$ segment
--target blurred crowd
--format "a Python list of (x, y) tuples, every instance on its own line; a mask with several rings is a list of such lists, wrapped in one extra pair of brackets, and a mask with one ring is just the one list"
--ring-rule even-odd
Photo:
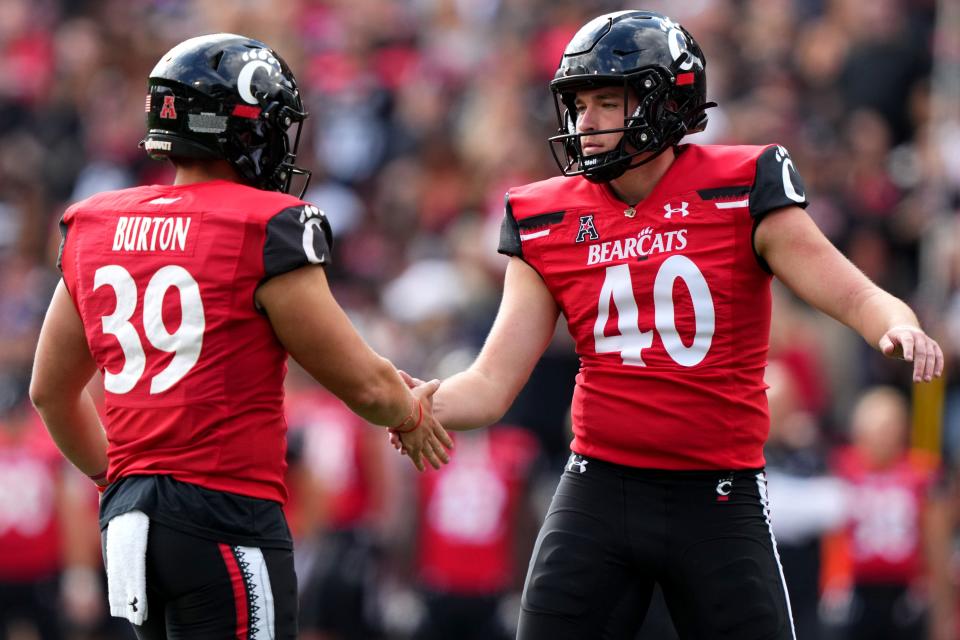
[[(224, 30), (265, 40), (283, 56), (298, 77), (309, 111), (298, 163), (314, 171), (307, 198), (327, 213), (335, 233), (334, 261), (328, 272), (336, 296), (369, 342), (397, 365), (423, 378), (441, 377), (469, 364), (494, 318), (506, 259), (495, 252), (505, 188), (557, 174), (545, 139), (557, 129), (548, 85), (565, 44), (580, 25), (599, 13), (628, 8), (662, 10), (689, 28), (707, 55), (708, 98), (719, 103), (706, 131), (689, 139), (700, 144), (782, 144), (790, 150), (812, 202), (808, 210), (823, 231), (874, 281), (910, 303), (946, 351), (945, 380), (913, 390), (908, 366), (886, 360), (845, 327), (802, 306), (777, 286), (768, 378), (773, 427), (768, 452), (772, 512), (800, 638), (957, 638), (960, 601), (960, 384), (960, 3), (949, 0), (652, 0), (638, 5), (589, 0), (0, 0), (0, 638), (130, 638), (129, 626), (105, 619), (94, 486), (64, 463), (24, 399), (36, 338), (55, 282), (59, 217), (69, 203), (98, 191), (172, 180), (171, 167), (149, 160), (137, 144), (144, 132), (145, 77), (164, 51), (187, 37)], [(293, 367), (289, 379), (291, 523), (297, 537), (304, 638), (318, 640), (511, 638), (526, 561), (569, 442), (567, 413), (578, 363), (563, 327), (502, 425), (458, 436), (453, 464), (420, 477), (388, 447), (385, 434), (362, 423)], [(674, 638), (661, 602), (655, 602), (640, 638)]]

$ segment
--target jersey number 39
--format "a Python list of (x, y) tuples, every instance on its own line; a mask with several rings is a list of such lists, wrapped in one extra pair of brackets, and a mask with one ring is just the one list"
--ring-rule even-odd
[[(197, 282), (186, 269), (175, 265), (168, 265), (158, 269), (150, 279), (144, 294), (143, 307), (143, 328), (147, 339), (155, 349), (175, 354), (168, 366), (151, 378), (150, 394), (159, 394), (169, 389), (187, 374), (199, 359), (205, 325), (204, 309)], [(138, 291), (135, 280), (123, 266), (109, 265), (96, 269), (94, 281), (94, 291), (105, 285), (113, 289), (117, 303), (113, 313), (102, 317), (103, 333), (115, 336), (123, 352), (124, 364), (118, 373), (104, 371), (104, 388), (115, 394), (125, 394), (133, 389), (145, 371), (146, 358), (142, 343), (135, 327), (129, 322), (137, 306)], [(181, 324), (173, 333), (168, 332), (163, 321), (162, 310), (165, 294), (172, 286), (178, 290), (181, 307)]]
[[(681, 366), (690, 367), (697, 365), (707, 356), (715, 330), (715, 310), (710, 290), (702, 273), (690, 259), (681, 255), (674, 255), (665, 260), (656, 275), (653, 290), (655, 327), (670, 358)], [(619, 352), (624, 365), (645, 366), (641, 352), (653, 345), (653, 330), (641, 331), (639, 325), (639, 311), (628, 264), (607, 267), (598, 302), (598, 312), (594, 327), (595, 349), (598, 354)], [(690, 294), (695, 315), (695, 332), (693, 342), (688, 346), (684, 344), (676, 327), (673, 297), (674, 281), (682, 279)], [(605, 336), (604, 330), (609, 318), (611, 298), (615, 304), (618, 314), (617, 327), (620, 335)]]

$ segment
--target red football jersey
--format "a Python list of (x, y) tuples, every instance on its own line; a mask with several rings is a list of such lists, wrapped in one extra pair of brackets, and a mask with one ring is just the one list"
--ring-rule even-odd
[(57, 487), (64, 465), (63, 459), (40, 420), (36, 418), (23, 432), (12, 433), (6, 425), (0, 424), (0, 582), (28, 581), (49, 578), (59, 571), (63, 562), (60, 530), (62, 525), (57, 508)]
[(924, 571), (922, 531), (923, 514), (935, 477), (933, 464), (918, 455), (905, 455), (890, 468), (878, 470), (870, 469), (854, 448), (848, 448), (838, 453), (836, 469), (837, 474), (848, 483), (850, 511), (846, 532), (852, 563), (852, 578), (858, 584), (910, 584), (922, 576)]
[(495, 594), (508, 590), (513, 584), (516, 574), (514, 547), (517, 525), (517, 513), (524, 491), (530, 467), (538, 452), (537, 440), (526, 430), (499, 424), (486, 430), (456, 436), (456, 448), (449, 463), (438, 471), (418, 474), (419, 513), (418, 542), (418, 573), (423, 584), (436, 591), (458, 594)]
[(109, 480), (136, 474), (163, 474), (210, 489), (283, 502), (286, 492), (283, 483), (286, 427), (282, 407), (286, 354), (254, 300), (255, 289), (269, 278), (307, 264), (328, 262), (331, 240), (328, 222), (317, 208), (286, 194), (264, 191), (224, 180), (180, 186), (147, 186), (96, 195), (69, 208), (60, 224), (64, 237), (60, 262), (63, 278), (82, 319), (91, 353), (104, 376), (106, 429), (109, 445)]
[(332, 394), (322, 390), (288, 395), (286, 414), (291, 429), (302, 429), (303, 443), (302, 461), (316, 477), (323, 489), (325, 527), (336, 530), (348, 529), (364, 525), (374, 509), (369, 479), (371, 471), (366, 467), (372, 462), (363, 455), (366, 437), (377, 436), (378, 446), (383, 446), (378, 430), (373, 429)]
[(574, 452), (633, 467), (668, 469), (761, 468), (769, 423), (763, 377), (769, 341), (771, 275), (752, 249), (754, 224), (769, 212), (790, 205), (806, 206), (803, 185), (786, 150), (779, 146), (755, 147), (682, 145), (675, 161), (647, 198), (632, 208), (617, 199), (607, 184), (593, 184), (582, 177), (556, 178), (513, 189), (507, 193), (507, 211), (501, 233), (500, 252), (520, 257), (539, 273), (565, 316), (581, 362), (572, 407)]

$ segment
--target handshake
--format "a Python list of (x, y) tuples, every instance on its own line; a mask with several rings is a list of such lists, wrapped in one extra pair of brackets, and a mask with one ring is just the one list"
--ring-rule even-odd
[(424, 381), (413, 377), (403, 371), (398, 371), (416, 400), (413, 410), (397, 427), (388, 428), (390, 443), (398, 452), (409, 457), (418, 471), (425, 471), (424, 458), (435, 470), (450, 461), (448, 451), (454, 447), (453, 440), (433, 414), (433, 396), (441, 384), (439, 380)]

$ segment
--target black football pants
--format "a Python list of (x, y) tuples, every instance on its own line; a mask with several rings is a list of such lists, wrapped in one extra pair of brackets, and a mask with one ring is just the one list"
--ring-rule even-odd
[(632, 640), (642, 624), (655, 582), (660, 584), (678, 634), (682, 640), (795, 640), (786, 587), (769, 522), (765, 477), (761, 470), (719, 471), (670, 471), (635, 469), (573, 455), (564, 472), (535, 545), (523, 593), (517, 640), (581, 640), (588, 638), (611, 640)]
[(146, 589), (148, 604), (148, 618), (141, 626), (133, 625), (139, 640), (295, 640), (297, 633), (297, 589), (292, 550), (230, 545), (192, 536), (151, 520), (146, 555)]

